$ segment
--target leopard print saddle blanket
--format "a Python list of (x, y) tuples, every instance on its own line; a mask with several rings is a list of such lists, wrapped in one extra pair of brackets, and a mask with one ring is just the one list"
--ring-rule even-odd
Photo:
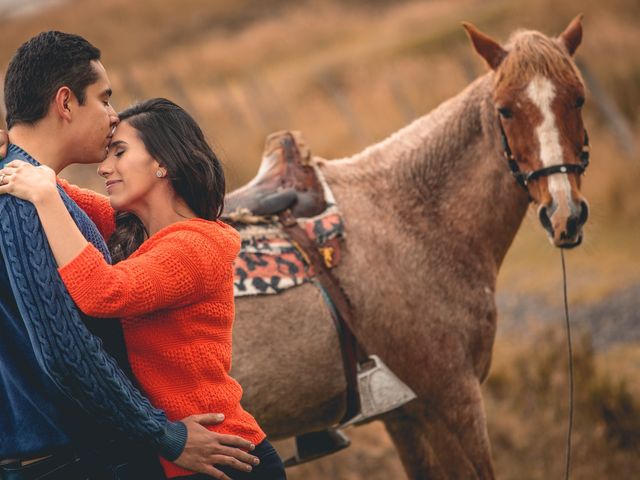
[[(234, 293), (236, 297), (255, 295), (277, 294), (285, 290), (311, 281), (315, 274), (313, 267), (300, 249), (289, 238), (282, 228), (276, 217), (261, 218), (258, 222), (253, 216), (251, 221), (246, 223), (237, 218), (231, 223), (241, 234), (241, 249), (234, 263)], [(305, 218), (297, 218), (298, 223), (316, 244), (323, 257), (328, 268), (334, 268), (340, 261), (340, 244), (345, 234), (343, 218), (338, 209), (331, 191), (318, 167), (312, 164), (318, 178), (322, 185), (327, 208), (321, 213), (313, 217)]]

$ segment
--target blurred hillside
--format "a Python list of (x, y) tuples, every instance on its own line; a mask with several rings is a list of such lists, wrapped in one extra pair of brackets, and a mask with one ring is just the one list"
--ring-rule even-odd
[[(592, 207), (585, 242), (579, 249), (566, 253), (570, 302), (584, 331), (593, 335), (596, 352), (586, 336), (579, 350), (583, 378), (577, 385), (580, 401), (575, 444), (581, 467), (576, 478), (633, 478), (623, 473), (638, 472), (638, 405), (637, 400), (640, 369), (638, 295), (619, 292), (640, 292), (640, 197), (637, 186), (640, 180), (640, 57), (634, 49), (640, 44), (640, 3), (636, 0), (511, 0), (399, 1), (367, 0), (182, 0), (69, 2), (52, 2), (38, 12), (16, 16), (5, 8), (0, 38), (0, 65), (6, 65), (17, 46), (40, 30), (53, 29), (79, 33), (100, 47), (114, 88), (113, 104), (120, 110), (137, 99), (165, 95), (189, 109), (200, 122), (215, 148), (222, 154), (232, 188), (241, 185), (255, 175), (266, 134), (279, 129), (301, 129), (314, 153), (325, 158), (348, 156), (381, 139), (459, 91), (486, 68), (470, 46), (459, 21), (468, 20), (498, 40), (506, 41), (510, 32), (522, 26), (557, 35), (578, 12), (584, 13), (584, 39), (576, 57), (590, 90), (584, 115), (592, 143), (592, 164), (584, 181), (584, 192)], [(501, 478), (540, 479), (560, 475), (566, 412), (563, 405), (566, 381), (562, 324), (562, 281), (559, 253), (550, 246), (534, 215), (527, 217), (498, 279), (500, 322), (494, 366), (486, 389), (488, 414), (497, 470)], [(346, 452), (290, 471), (291, 478), (385, 479), (402, 477), (400, 465), (381, 424), (374, 424), (351, 431), (356, 441)], [(74, 181), (101, 191), (94, 167), (73, 167), (64, 173)], [(602, 331), (614, 340), (600, 342)]]

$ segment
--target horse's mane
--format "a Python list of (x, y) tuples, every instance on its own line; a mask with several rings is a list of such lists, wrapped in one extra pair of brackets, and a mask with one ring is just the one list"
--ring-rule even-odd
[(580, 74), (563, 44), (557, 39), (550, 38), (536, 31), (524, 30), (517, 30), (510, 37), (504, 48), (509, 52), (498, 69), (497, 82), (506, 82), (512, 85), (522, 85), (527, 83), (534, 75), (539, 74), (565, 82), (573, 82), (577, 80), (582, 82)]
[[(438, 165), (440, 159), (448, 156), (446, 152), (460, 145), (470, 132), (480, 130), (479, 101), (489, 95), (491, 86), (490, 73), (477, 79), (457, 95), (445, 101), (433, 110), (392, 134), (385, 139), (368, 147), (356, 154), (346, 158), (338, 159), (338, 162), (352, 164), (354, 168), (349, 169), (349, 175), (355, 175), (361, 178), (370, 176), (374, 177), (380, 175), (378, 168), (396, 170), (398, 160), (421, 163), (423, 168), (429, 169)], [(427, 158), (427, 164), (423, 163)]]

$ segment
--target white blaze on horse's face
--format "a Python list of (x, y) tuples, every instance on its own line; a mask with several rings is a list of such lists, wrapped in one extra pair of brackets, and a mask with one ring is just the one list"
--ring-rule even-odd
[[(539, 157), (543, 167), (547, 167), (564, 163), (556, 119), (551, 107), (555, 96), (555, 89), (553, 83), (548, 79), (537, 75), (529, 84), (526, 91), (529, 98), (540, 111), (543, 121), (535, 130), (540, 148)], [(567, 174), (558, 174), (548, 177), (548, 187), (550, 193), (556, 202), (567, 203), (571, 195), (571, 188)]]
[[(541, 203), (538, 209), (539, 218), (547, 231), (553, 244), (560, 247), (570, 247), (575, 246), (581, 242), (582, 236), (581, 228), (586, 218), (588, 208), (586, 203), (582, 197), (575, 198), (568, 173), (556, 173), (546, 177), (547, 186), (550, 202)], [(553, 108), (557, 96), (554, 84), (550, 79), (540, 75), (535, 75), (526, 88), (526, 94), (528, 98), (538, 110), (541, 121), (535, 128), (534, 134), (539, 146), (539, 160), (541, 164), (540, 168), (571, 163), (571, 159), (564, 158), (558, 120)]]

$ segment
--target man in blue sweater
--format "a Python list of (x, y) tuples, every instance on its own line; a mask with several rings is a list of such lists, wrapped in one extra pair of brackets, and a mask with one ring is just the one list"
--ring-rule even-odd
[[(135, 479), (151, 480), (164, 477), (153, 458), (158, 454), (186, 468), (228, 480), (214, 465), (227, 465), (245, 471), (258, 460), (244, 451), (252, 448), (251, 444), (238, 437), (219, 435), (204, 428), (223, 419), (214, 414), (195, 415), (177, 422), (169, 421), (163, 412), (154, 408), (138, 390), (128, 368), (121, 329), (118, 320), (96, 322), (78, 312), (62, 283), (35, 210), (30, 203), (3, 194), (0, 198), (0, 392), (0, 480), (58, 479), (62, 480)], [(5, 99), (11, 144), (0, 167), (14, 159), (46, 165), (58, 172), (71, 163), (96, 163), (103, 160), (118, 119), (110, 103), (111, 87), (98, 50), (81, 37), (59, 32), (43, 32), (19, 47), (5, 75)], [(109, 253), (95, 226), (75, 203), (60, 190), (66, 205), (83, 233), (108, 259)]]

